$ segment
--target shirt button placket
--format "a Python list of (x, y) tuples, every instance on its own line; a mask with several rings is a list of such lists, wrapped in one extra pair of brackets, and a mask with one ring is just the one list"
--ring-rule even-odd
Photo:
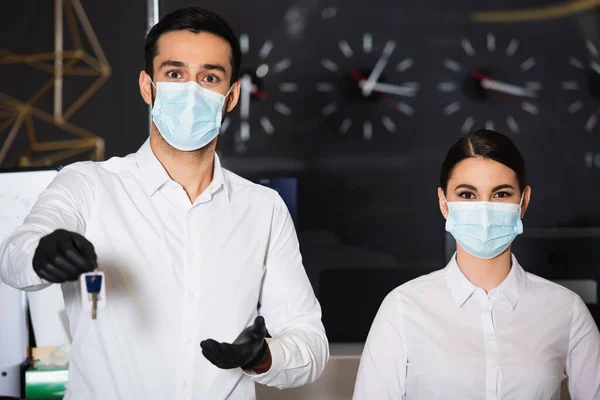
[(493, 305), (490, 299), (486, 297), (483, 305), (482, 318), (482, 325), (484, 336), (484, 344), (486, 359), (486, 400), (498, 400), (498, 395), (497, 391), (498, 385), (498, 348), (493, 319)]
[(182, 338), (183, 342), (181, 358), (182, 358), (181, 389), (182, 399), (191, 399), (191, 384), (193, 373), (193, 364), (195, 355), (193, 339), (194, 335), (193, 328), (190, 324), (194, 319), (194, 288), (190, 287), (193, 261), (194, 255), (192, 246), (194, 234), (192, 220), (192, 209), (189, 209), (186, 214), (186, 230), (185, 246), (186, 250), (186, 260), (184, 268), (184, 293), (186, 293), (183, 310)]

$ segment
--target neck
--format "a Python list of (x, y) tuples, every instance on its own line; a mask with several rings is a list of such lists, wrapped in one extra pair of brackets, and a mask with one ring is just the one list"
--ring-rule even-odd
[(185, 191), (191, 203), (209, 186), (213, 179), (214, 163), (214, 144), (210, 144), (202, 149), (187, 152), (175, 149), (168, 144), (156, 130), (153, 125), (153, 131), (150, 138), (150, 145), (154, 154), (165, 169), (170, 178), (181, 185)]
[(471, 282), (478, 287), (483, 289), (487, 292), (495, 288), (508, 276), (512, 264), (510, 247), (498, 256), (492, 259), (487, 260), (474, 257), (468, 253), (457, 244), (456, 261), (460, 269), (467, 278)]

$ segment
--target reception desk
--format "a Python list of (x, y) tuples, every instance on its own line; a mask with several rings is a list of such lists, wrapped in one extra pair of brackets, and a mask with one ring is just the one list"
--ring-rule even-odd
[(261, 385), (256, 385), (257, 400), (351, 400), (363, 346), (362, 342), (355, 344), (330, 344), (330, 360), (321, 378), (312, 384), (296, 388), (282, 390)]

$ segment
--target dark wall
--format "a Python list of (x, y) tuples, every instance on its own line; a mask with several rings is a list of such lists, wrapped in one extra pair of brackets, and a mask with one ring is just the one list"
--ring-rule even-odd
[[(255, 82), (270, 96), (267, 100), (254, 99), (251, 106), (249, 141), (241, 139), (239, 108), (230, 114), (230, 123), (220, 136), (219, 146), (229, 168), (246, 176), (291, 175), (300, 177), (299, 230), (304, 242), (321, 246), (312, 250), (305, 246), (306, 257), (322, 260), (334, 244), (324, 244), (323, 234), (346, 250), (365, 252), (363, 257), (334, 257), (329, 262), (359, 264), (375, 259), (395, 265), (443, 264), (443, 221), (438, 209), (436, 192), (440, 167), (447, 148), (458, 138), (469, 117), (473, 118), (470, 131), (488, 126), (510, 135), (525, 156), (534, 198), (525, 220), (526, 226), (592, 226), (600, 223), (600, 168), (600, 127), (600, 121), (588, 130), (585, 126), (600, 104), (592, 78), (600, 76), (589, 67), (600, 59), (588, 44), (600, 49), (597, 10), (550, 19), (540, 10), (532, 21), (519, 20), (525, 13), (512, 13), (513, 21), (479, 22), (473, 11), (493, 11), (559, 5), (550, 1), (484, 1), (474, 8), (471, 1), (423, 1), (416, 4), (385, 0), (370, 0), (369, 7), (350, 1), (291, 0), (274, 2), (265, 0), (249, 2), (204, 1), (202, 5), (223, 15), (239, 35), (248, 34), (249, 48), (243, 56), (243, 70), (254, 74), (262, 64), (269, 66), (269, 74)], [(390, 84), (417, 83), (417, 96), (374, 96), (366, 98), (356, 92), (356, 83), (350, 75), (353, 70), (368, 76), (389, 40), (397, 43), (380, 80)], [(529, 84), (537, 86), (535, 99), (490, 92), (484, 99), (475, 98), (467, 83), (475, 68), (482, 69), (496, 80), (524, 87)], [(195, 2), (183, 0), (162, 0), (160, 15)], [(364, 33), (372, 36), (371, 51), (364, 50)], [(439, 84), (451, 82), (457, 87), (451, 92), (441, 90)], [(286, 116), (277, 110), (277, 103), (283, 103), (292, 111)], [(277, 64), (288, 59), (292, 65), (277, 73)], [(576, 82), (579, 90), (564, 90), (564, 82)], [(259, 53), (267, 41), (273, 45), (267, 56)], [(352, 50), (352, 55), (344, 54), (340, 44), (343, 40)], [(447, 66), (447, 59), (461, 65), (457, 72)], [(289, 82), (296, 84), (293, 93), (281, 89)], [(342, 134), (343, 121), (352, 119), (352, 126)], [(401, 71), (401, 62), (411, 59), (413, 66)], [(411, 107), (412, 116), (399, 111), (399, 105)], [(582, 107), (573, 114), (568, 107), (579, 101)], [(270, 134), (263, 124), (265, 117), (274, 127)], [(365, 140), (366, 123), (371, 125), (372, 136)], [(464, 48), (465, 39), (475, 51), (469, 55)], [(579, 59), (583, 69), (574, 68), (571, 59)], [(459, 111), (449, 112), (452, 103), (461, 104)], [(511, 41), (519, 42), (516, 51), (509, 51)], [(386, 119), (393, 122), (393, 131), (382, 122)], [(331, 87), (327, 92), (317, 87), (324, 83)], [(535, 112), (528, 111), (526, 103), (535, 105)], [(335, 71), (323, 64), (334, 62)], [(488, 43), (488, 35), (493, 35), (493, 46)]]
[[(125, 154), (136, 150), (147, 136), (148, 128), (148, 109), (141, 99), (138, 87), (138, 73), (143, 67), (144, 36), (146, 32), (146, 4), (144, 0), (131, 1), (107, 0), (100, 1), (80, 0), (112, 69), (112, 74), (108, 80), (73, 116), (69, 122), (86, 129), (106, 140), (106, 157)], [(0, 49), (22, 54), (54, 51), (54, 1), (23, 0), (19, 1), (3, 2), (0, 6)], [(0, 65), (0, 91), (22, 100), (29, 98), (52, 75), (23, 64)], [(93, 77), (69, 76), (64, 81), (64, 103), (71, 104), (93, 81)], [(72, 138), (61, 130), (36, 119), (36, 129), (41, 140)], [(3, 166), (12, 166), (27, 146), (26, 133), (23, 127)], [(52, 91), (36, 105), (52, 113)], [(73, 49), (73, 42), (65, 19), (65, 50)], [(91, 46), (84, 37), (84, 49), (92, 55)]]

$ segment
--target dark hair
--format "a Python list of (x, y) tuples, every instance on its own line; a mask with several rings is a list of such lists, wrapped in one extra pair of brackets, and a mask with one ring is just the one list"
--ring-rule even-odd
[(241, 51), (239, 41), (237, 37), (227, 22), (221, 17), (215, 13), (205, 9), (196, 6), (192, 7), (182, 8), (168, 14), (159, 21), (149, 32), (146, 38), (145, 51), (145, 72), (153, 78), (153, 61), (157, 53), (157, 43), (160, 36), (167, 32), (176, 31), (189, 31), (194, 33), (207, 32), (215, 35), (225, 40), (230, 44), (232, 54), (231, 59), (232, 73), (230, 84), (232, 84), (239, 79), (240, 75), (241, 61)]
[(457, 164), (463, 160), (469, 158), (474, 157), (494, 160), (510, 168), (515, 172), (519, 184), (519, 188), (522, 193), (527, 184), (527, 182), (525, 162), (519, 150), (508, 137), (500, 133), (489, 130), (479, 130), (460, 138), (449, 150), (443, 163), (440, 175), (440, 186), (445, 193), (447, 190), (447, 185), (453, 171)]

